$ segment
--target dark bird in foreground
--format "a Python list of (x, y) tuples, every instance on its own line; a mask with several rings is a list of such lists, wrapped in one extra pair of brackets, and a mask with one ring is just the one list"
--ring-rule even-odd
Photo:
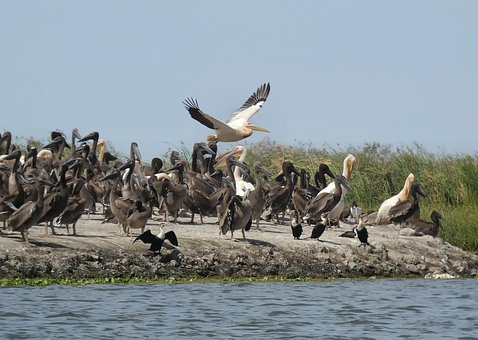
[(295, 218), (291, 220), (291, 229), (294, 240), (299, 240), (303, 232), (303, 229), (301, 224), (297, 222), (296, 218)]
[(323, 234), (328, 223), (327, 218), (322, 218), (322, 220), (314, 225), (310, 238), (316, 239), (319, 240), (320, 236)]
[(420, 219), (410, 220), (407, 226), (413, 229), (417, 232), (417, 236), (428, 235), (435, 237), (438, 235), (439, 230), (441, 226), (442, 215), (438, 212), (434, 210), (431, 214), (431, 218), (432, 222), (426, 221)]
[(361, 243), (359, 246), (363, 246), (370, 245), (368, 242), (368, 232), (364, 225), (363, 226), (363, 221), (360, 217), (359, 219), (359, 222), (357, 226), (354, 229), (357, 235), (357, 236)]
[(145, 243), (150, 243), (151, 245), (149, 249), (155, 254), (161, 254), (161, 249), (163, 244), (165, 240), (169, 240), (170, 243), (175, 246), (178, 246), (178, 241), (176, 235), (173, 230), (164, 233), (162, 226), (160, 226), (160, 232), (158, 235), (154, 235), (149, 229), (137, 237), (133, 242), (134, 243), (139, 239)]

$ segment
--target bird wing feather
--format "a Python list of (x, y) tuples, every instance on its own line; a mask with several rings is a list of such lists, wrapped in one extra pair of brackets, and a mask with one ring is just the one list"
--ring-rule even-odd
[(35, 203), (35, 202), (30, 201), (21, 206), (20, 208), (13, 212), (10, 216), (8, 220), (8, 225), (12, 228), (16, 228), (23, 225), (25, 223), (26, 223), (38, 208)]
[(165, 239), (169, 240), (169, 242), (175, 246), (178, 246), (178, 241), (175, 233), (173, 233), (175, 232), (171, 230), (165, 233)]
[(229, 124), (234, 121), (241, 121), (246, 122), (257, 112), (261, 109), (262, 105), (267, 99), (270, 92), (270, 83), (265, 83), (258, 87), (258, 88), (244, 103), (230, 118), (227, 123)]
[(148, 229), (136, 238), (133, 242), (133, 243), (137, 241), (139, 239), (145, 243), (153, 243), (153, 242), (157, 237)]
[(405, 200), (407, 201), (403, 201), (399, 202), (392, 207), (389, 211), (389, 217), (390, 219), (397, 218), (401, 217), (407, 214), (412, 207), (414, 203), (410, 200)]
[(187, 98), (183, 103), (191, 116), (191, 117), (207, 127), (212, 129), (219, 130), (217, 129), (224, 130), (231, 130), (233, 129), (223, 122), (203, 112), (199, 107), (197, 100), (191, 98)]

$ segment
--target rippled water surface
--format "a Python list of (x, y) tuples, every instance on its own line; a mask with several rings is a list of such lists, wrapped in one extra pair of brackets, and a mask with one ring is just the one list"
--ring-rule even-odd
[(427, 338), (459, 338), (478, 339), (478, 281), (472, 279), (439, 281), (420, 279), (403, 280), (267, 283), (148, 284), (27, 287), (0, 287), (0, 339), (17, 338), (108, 338), (113, 336), (120, 338), (192, 338), (196, 339), (212, 337), (224, 339), (242, 336), (248, 339), (267, 337), (273, 339), (308, 338), (396, 338), (400, 337)]

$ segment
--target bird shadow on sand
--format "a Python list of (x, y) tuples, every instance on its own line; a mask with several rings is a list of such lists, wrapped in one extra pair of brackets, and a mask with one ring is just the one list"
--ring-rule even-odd
[(261, 240), (253, 239), (246, 239), (239, 238), (235, 239), (232, 239), (236, 242), (242, 242), (252, 244), (250, 245), (269, 247), (276, 247), (276, 245), (272, 244), (272, 243)]
[(39, 241), (30, 240), (29, 243), (36, 246), (41, 247), (58, 248), (68, 248), (70, 247), (61, 244), (49, 242), (45, 242)]
[(54, 235), (56, 236), (63, 237), (83, 238), (91, 238), (100, 239), (104, 239), (108, 238), (108, 236), (98, 235), (93, 235), (75, 234), (77, 235), (69, 234), (58, 234), (58, 233)]
[(333, 241), (321, 240), (320, 240), (319, 238), (318, 242), (320, 242), (330, 244), (336, 245), (338, 246), (342, 244), (334, 242)]

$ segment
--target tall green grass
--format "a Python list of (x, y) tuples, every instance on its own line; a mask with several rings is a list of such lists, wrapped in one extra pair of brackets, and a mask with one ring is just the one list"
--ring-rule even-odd
[(268, 139), (256, 143), (246, 145), (248, 151), (246, 161), (250, 164), (259, 159), (273, 172), (279, 172), (283, 160), (291, 160), (298, 169), (303, 168), (307, 170), (313, 175), (321, 162), (328, 163), (333, 173), (341, 174), (343, 161), (347, 154), (352, 153), (357, 159), (350, 182), (353, 191), (346, 195), (348, 201), (357, 201), (364, 211), (377, 210), (383, 200), (398, 193), (402, 188), (409, 173), (413, 173), (416, 180), (422, 184), (428, 196), (421, 200), (422, 218), (428, 220), (432, 210), (438, 210), (443, 216), (443, 227), (439, 233), (443, 240), (469, 251), (478, 251), (478, 157), (464, 154), (436, 154), (429, 152), (417, 144), (407, 147), (395, 147), (373, 143), (357, 147), (339, 148), (326, 147), (318, 148), (308, 144), (293, 146), (285, 146)]

